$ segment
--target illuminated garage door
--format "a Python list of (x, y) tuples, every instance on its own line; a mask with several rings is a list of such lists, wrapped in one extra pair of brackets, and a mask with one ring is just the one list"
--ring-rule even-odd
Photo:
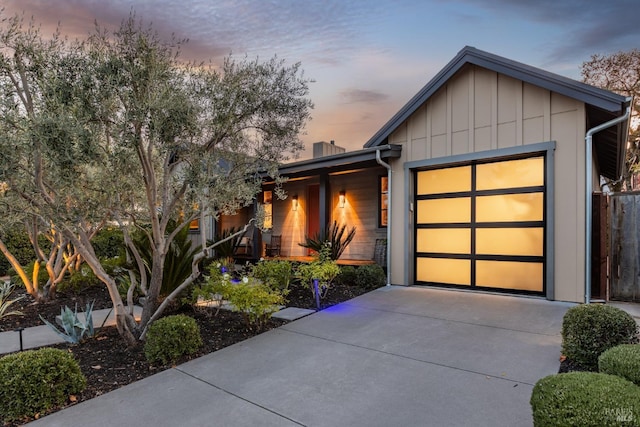
[(545, 156), (529, 158), (482, 162), (450, 167), (417, 171), (415, 175), (416, 198), (415, 203), (415, 262), (416, 282), (423, 284), (452, 285), (462, 287), (509, 290), (540, 294), (544, 291), (545, 249)]

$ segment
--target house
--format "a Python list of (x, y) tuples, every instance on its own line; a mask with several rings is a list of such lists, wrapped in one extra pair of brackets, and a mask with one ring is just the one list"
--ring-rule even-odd
[(538, 295), (553, 300), (584, 302), (591, 298), (591, 194), (599, 185), (599, 175), (614, 179), (620, 176), (623, 167), (630, 103), (625, 97), (467, 46), (356, 152), (331, 151), (328, 155), (281, 166), (280, 173), (290, 178), (284, 187), (289, 197), (283, 201), (271, 196), (273, 182), (265, 182), (263, 195), (272, 223), (271, 234), (281, 236), (282, 256), (298, 256), (308, 254), (298, 243), (333, 220), (357, 227), (356, 237), (342, 257), (352, 259), (372, 259), (375, 240), (388, 239), (388, 283), (396, 285), (423, 285)]

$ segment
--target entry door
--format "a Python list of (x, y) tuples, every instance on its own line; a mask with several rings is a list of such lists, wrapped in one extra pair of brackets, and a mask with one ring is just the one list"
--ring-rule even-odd
[[(320, 186), (316, 184), (308, 186), (308, 197), (307, 210), (306, 214), (308, 219), (307, 224), (307, 236), (312, 237), (316, 236), (320, 231), (319, 217), (320, 213), (319, 190)], [(310, 249), (307, 249), (307, 255), (310, 255), (314, 252)]]
[(427, 170), (415, 171), (416, 196), (415, 201), (415, 275), (417, 283), (477, 288), (497, 289), (542, 294), (545, 288), (545, 156), (466, 164)]

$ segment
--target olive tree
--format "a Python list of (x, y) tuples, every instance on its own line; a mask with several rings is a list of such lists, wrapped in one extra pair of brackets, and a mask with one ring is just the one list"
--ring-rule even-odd
[[(212, 249), (204, 243), (194, 258), (191, 275), (164, 299), (160, 299), (164, 262), (174, 237), (194, 219), (231, 213), (253, 202), (261, 187), (261, 173), (266, 172), (280, 183), (276, 167), (303, 148), (298, 136), (309, 118), (308, 82), (297, 64), (289, 66), (276, 58), (267, 61), (226, 59), (222, 65), (185, 63), (179, 60), (181, 41), (163, 41), (148, 27), (143, 27), (130, 16), (113, 35), (99, 28), (83, 41), (46, 43), (38, 35), (30, 46), (44, 46), (35, 54), (54, 58), (42, 66), (33, 59), (33, 76), (25, 80), (41, 105), (31, 117), (23, 106), (15, 112), (27, 126), (0, 146), (2, 155), (12, 150), (11, 144), (20, 144), (20, 149), (7, 154), (13, 164), (24, 164), (24, 173), (11, 178), (4, 174), (10, 190), (20, 194), (28, 212), (52, 224), (73, 246), (99, 279), (107, 286), (112, 300), (119, 332), (129, 342), (143, 338), (149, 324), (160, 316), (167, 304), (200, 275), (198, 264)], [(118, 291), (117, 283), (102, 266), (92, 247), (91, 238), (97, 228), (108, 221), (117, 223), (124, 231), (124, 239), (140, 272), (140, 282), (133, 281), (124, 300)], [(133, 229), (144, 233), (150, 243), (152, 256), (149, 278), (139, 251), (132, 239)], [(140, 322), (133, 318), (133, 286), (137, 286), (146, 297)], [(23, 30), (18, 26), (16, 37), (33, 30)]]
[[(48, 186), (52, 171), (49, 167), (46, 151), (56, 150), (56, 147), (45, 147), (42, 135), (63, 130), (64, 126), (55, 127), (55, 123), (62, 118), (56, 116), (56, 107), (49, 102), (49, 93), (52, 87), (42, 70), (59, 65), (63, 44), (58, 34), (46, 41), (41, 38), (37, 29), (32, 24), (22, 31), (22, 22), (17, 18), (3, 21), (5, 28), (0, 34), (0, 88), (2, 95), (0, 99), (0, 212), (0, 250), (21, 279), (28, 293), (39, 303), (55, 297), (56, 287), (62, 280), (66, 272), (75, 265), (79, 257), (67, 238), (55, 226), (48, 215), (43, 215), (39, 209), (33, 210), (33, 206), (43, 207), (53, 194), (53, 188)], [(33, 251), (33, 267), (30, 275), (26, 267), (9, 249), (4, 239), (8, 232), (20, 228), (28, 235)], [(47, 272), (48, 280), (43, 284), (38, 280), (41, 264)], [(34, 189), (38, 185), (45, 190), (40, 194)]]
[(608, 55), (593, 55), (589, 61), (583, 63), (581, 69), (583, 82), (633, 98), (631, 126), (629, 135), (625, 160), (625, 166), (621, 180), (614, 183), (608, 183), (617, 191), (624, 189), (631, 190), (631, 176), (640, 172), (640, 124), (639, 120), (640, 110), (640, 50), (634, 49), (628, 51), (623, 51)]

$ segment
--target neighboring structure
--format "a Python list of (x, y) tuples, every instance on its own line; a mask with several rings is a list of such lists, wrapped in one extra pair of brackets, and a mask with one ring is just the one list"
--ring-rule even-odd
[[(272, 235), (282, 235), (282, 256), (306, 255), (299, 243), (331, 221), (357, 226), (356, 236), (342, 258), (372, 259), (375, 240), (389, 237), (389, 283), (397, 285), (431, 285), (525, 293), (544, 296), (549, 299), (582, 302), (589, 299), (590, 259), (591, 214), (591, 187), (598, 189), (598, 175), (614, 179), (620, 176), (623, 165), (630, 99), (600, 89), (467, 46), (371, 138), (360, 151), (339, 153), (281, 166), (280, 172), (291, 179), (285, 186), (289, 199), (272, 201)], [(264, 188), (268, 193), (271, 184), (266, 182)], [(613, 122), (590, 131), (609, 121)]]

